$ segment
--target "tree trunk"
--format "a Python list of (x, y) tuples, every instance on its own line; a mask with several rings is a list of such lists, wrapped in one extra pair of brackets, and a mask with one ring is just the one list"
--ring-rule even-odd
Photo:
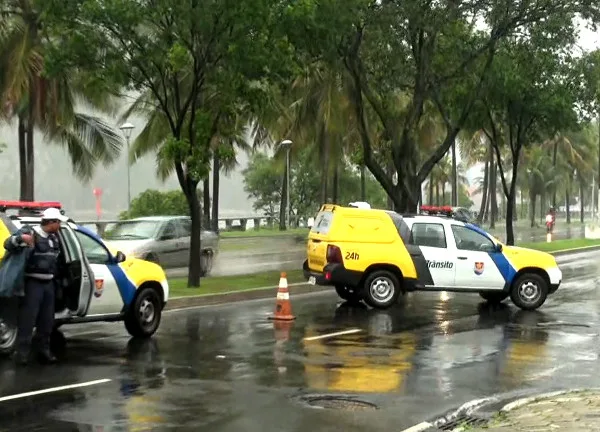
[(442, 205), (446, 205), (447, 201), (446, 200), (446, 192), (445, 188), (446, 182), (442, 182), (441, 188), (442, 194)]
[(212, 212), (211, 221), (212, 229), (215, 233), (219, 231), (219, 197), (220, 175), (220, 160), (219, 156), (215, 153), (213, 159), (213, 181), (212, 204)]
[(540, 216), (539, 214), (540, 219), (540, 223), (541, 225), (544, 221), (545, 210), (544, 209), (545, 207), (546, 195), (543, 191), (540, 195)]
[(285, 164), (284, 169), (281, 195), (279, 215), (280, 221), (279, 225), (279, 229), (282, 231), (287, 229), (286, 219), (287, 220), (286, 214), (287, 204), (286, 199), (287, 201), (287, 164)]
[(569, 224), (571, 223), (570, 202), (570, 185), (568, 181), (565, 190), (566, 212), (566, 223)]
[(334, 163), (333, 183), (332, 186), (332, 202), (335, 204), (339, 204), (338, 200), (339, 178), (339, 165), (338, 160), (335, 160)]
[(365, 166), (363, 163), (360, 168), (360, 174), (361, 194), (361, 201), (366, 202), (366, 179)]
[(530, 225), (532, 229), (536, 226), (535, 217), (536, 200), (537, 194), (530, 192)]
[(585, 215), (584, 196), (584, 185), (583, 181), (579, 178), (579, 193), (580, 213), (580, 221), (583, 225), (585, 219)]
[(27, 122), (26, 144), (27, 152), (27, 174), (28, 180), (27, 201), (34, 201), (35, 193), (35, 179), (34, 148), (34, 127), (32, 119), (33, 113), (33, 101), (30, 101), (29, 118)]
[(191, 230), (190, 253), (188, 267), (188, 287), (198, 287), (200, 286), (201, 238), (201, 209), (197, 191), (197, 185), (196, 183), (186, 195), (186, 197), (190, 211), (191, 219)]
[(321, 203), (325, 203), (329, 202), (328, 189), (329, 159), (330, 161), (330, 146), (329, 137), (327, 133), (325, 125), (323, 124), (320, 135), (322, 152), (321, 188), (320, 199), (321, 197)]
[(492, 159), (490, 162), (490, 183), (489, 187), (490, 197), (490, 229), (494, 229), (497, 218), (498, 209), (497, 196), (497, 165), (493, 157), (493, 152), (492, 154)]
[(428, 205), (433, 205), (434, 199), (433, 201), (434, 195), (434, 182), (431, 174), (430, 173), (428, 185), (429, 189), (428, 195)]
[(480, 225), (484, 219), (485, 213), (486, 213), (488, 193), (489, 171), (489, 161), (486, 161), (484, 167), (484, 175), (482, 191), (482, 199), (478, 216), (477, 220)]
[(521, 219), (523, 219), (525, 218), (524, 203), (523, 192), (524, 191), (520, 190), (520, 197), (521, 215)]
[(436, 206), (440, 206), (440, 193), (439, 184), (437, 181), (435, 185), (436, 199)]
[(207, 227), (211, 226), (210, 221), (211, 204), (210, 197), (210, 184), (208, 176), (207, 178), (203, 180), (203, 206), (202, 210), (203, 212), (203, 216), (202, 225)]
[[(557, 172), (557, 164), (558, 144), (558, 140), (555, 140), (553, 150), (553, 168), (554, 172)], [(552, 207), (555, 208), (557, 207), (557, 193), (558, 185), (554, 184), (552, 188), (553, 195), (552, 196)]]
[(20, 201), (27, 201), (28, 182), (27, 169), (27, 158), (26, 135), (25, 122), (22, 115), (19, 115), (18, 124), (18, 138), (19, 156), (20, 178)]
[(458, 185), (457, 172), (456, 149), (456, 140), (454, 139), (451, 146), (452, 168), (452, 193), (451, 206), (458, 206)]

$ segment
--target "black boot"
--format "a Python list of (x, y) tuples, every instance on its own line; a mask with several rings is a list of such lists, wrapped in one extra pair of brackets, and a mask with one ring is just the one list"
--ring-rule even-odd
[(57, 362), (57, 359), (52, 353), (49, 349), (42, 349), (38, 354), (39, 361), (45, 364), (53, 364)]
[(20, 351), (15, 351), (13, 358), (16, 364), (20, 366), (24, 366), (28, 364), (29, 357), (28, 353), (27, 353)]

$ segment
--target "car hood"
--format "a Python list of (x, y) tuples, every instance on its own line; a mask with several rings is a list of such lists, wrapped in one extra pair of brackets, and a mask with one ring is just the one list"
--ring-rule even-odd
[(134, 240), (105, 240), (106, 246), (110, 249), (112, 253), (116, 253), (118, 251), (122, 251), (125, 255), (142, 250), (153, 241), (150, 239), (136, 239)]
[(549, 253), (537, 250), (515, 246), (511, 246), (503, 245), (503, 253), (520, 268), (532, 266), (544, 268), (555, 267), (557, 264), (554, 256)]

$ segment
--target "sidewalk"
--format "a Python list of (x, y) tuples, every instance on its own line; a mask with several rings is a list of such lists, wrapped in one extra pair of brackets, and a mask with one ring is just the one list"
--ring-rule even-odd
[(558, 395), (534, 398), (516, 402), (508, 405), (488, 424), (482, 427), (467, 427), (468, 432), (516, 432), (520, 431), (537, 432), (553, 431), (562, 432), (577, 432), (600, 431), (600, 390), (589, 390)]

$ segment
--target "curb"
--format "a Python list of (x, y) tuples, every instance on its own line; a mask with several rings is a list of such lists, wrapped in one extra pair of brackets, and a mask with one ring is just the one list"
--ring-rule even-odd
[(493, 415), (500, 413), (507, 413), (514, 410), (534, 402), (545, 399), (570, 394), (588, 392), (600, 392), (600, 388), (592, 387), (594, 388), (580, 388), (542, 393), (537, 393), (519, 391), (506, 393), (486, 398), (472, 400), (463, 404), (458, 408), (436, 417), (430, 420), (420, 423), (400, 432), (436, 432), (444, 430), (458, 431), (463, 429), (458, 426), (448, 430), (446, 424), (453, 422), (460, 417), (473, 417), (480, 420), (488, 421), (492, 419)]
[(576, 248), (567, 249), (549, 252), (548, 253), (555, 256), (563, 256), (572, 254), (576, 254), (581, 252), (590, 251), (600, 250), (600, 245), (594, 245), (592, 246), (588, 246)]
[[(207, 294), (194, 296), (176, 297), (169, 299), (164, 311), (202, 306), (217, 305), (259, 299), (275, 298), (278, 288), (276, 285), (271, 287), (262, 287), (241, 291), (232, 291), (215, 294)], [(287, 286), (294, 287), (294, 291), (290, 290), (290, 295), (295, 295), (308, 294), (333, 290), (332, 287), (325, 286), (311, 285), (304, 283), (294, 283)]]

